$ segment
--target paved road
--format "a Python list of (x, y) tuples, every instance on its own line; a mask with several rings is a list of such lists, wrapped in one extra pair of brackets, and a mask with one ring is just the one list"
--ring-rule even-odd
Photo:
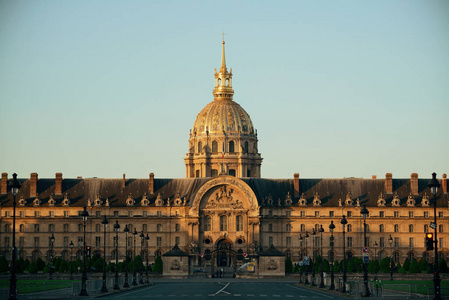
[(224, 279), (222, 281), (212, 282), (156, 282), (152, 285), (129, 291), (102, 297), (102, 299), (124, 299), (128, 300), (139, 299), (163, 299), (167, 298), (176, 299), (180, 298), (185, 299), (215, 299), (213, 298), (226, 299), (230, 298), (237, 299), (324, 299), (328, 300), (330, 299), (341, 300), (346, 298), (332, 294), (306, 288), (295, 285), (294, 282), (247, 282), (231, 281)]

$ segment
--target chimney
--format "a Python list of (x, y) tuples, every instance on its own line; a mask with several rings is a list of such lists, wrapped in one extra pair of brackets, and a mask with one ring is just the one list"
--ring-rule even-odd
[(299, 173), (294, 173), (294, 197), (298, 197), (300, 196), (299, 183)]
[(31, 173), (30, 176), (30, 197), (36, 197), (37, 193), (37, 188), (38, 174), (36, 173)]
[[(447, 175), (445, 172), (442, 176), (442, 185), (443, 193), (446, 194), (447, 194)], [(3, 180), (2, 181), (3, 183)]]
[(1, 182), (1, 192), (2, 196), (3, 194), (7, 194), (8, 180), (8, 174), (6, 173), (2, 173)]
[(418, 174), (416, 173), (412, 173), (411, 176), (410, 182), (411, 189), (411, 193), (414, 195), (418, 195)]
[(154, 173), (150, 173), (149, 176), (149, 194), (154, 194)]
[(385, 178), (385, 186), (386, 194), (393, 194), (393, 190), (392, 177), (392, 173), (386, 173)]
[(126, 182), (126, 175), (124, 172), (123, 177), (122, 184), (122, 188), (125, 188)]
[(55, 181), (55, 195), (62, 195), (62, 173), (56, 173), (55, 176), (56, 176)]
[(377, 179), (377, 175), (372, 175), (372, 179)]

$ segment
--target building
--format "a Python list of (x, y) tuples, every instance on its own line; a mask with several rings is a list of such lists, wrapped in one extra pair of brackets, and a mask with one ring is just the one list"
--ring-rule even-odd
[[(295, 261), (307, 254), (322, 253), (326, 259), (334, 254), (337, 259), (343, 259), (343, 242), (348, 256), (361, 256), (363, 243), (363, 220), (360, 211), (364, 204), (369, 209), (367, 241), (370, 255), (379, 259), (391, 256), (397, 261), (403, 262), (408, 257), (429, 259), (433, 254), (425, 250), (424, 239), (433, 218), (432, 196), (427, 185), (430, 179), (419, 179), (415, 172), (408, 179), (394, 179), (390, 172), (384, 178), (304, 179), (297, 173), (288, 179), (261, 179), (262, 156), (258, 151), (257, 132), (245, 110), (233, 100), (232, 69), (228, 72), (225, 61), (225, 51), (223, 42), (221, 66), (215, 77), (214, 100), (199, 113), (190, 132), (188, 152), (185, 157), (186, 179), (157, 179), (152, 172), (147, 179), (127, 179), (124, 173), (121, 179), (82, 178), (66, 179), (58, 172), (53, 179), (41, 179), (33, 172), (28, 179), (21, 179), (22, 186), (17, 197), (16, 244), (21, 257), (33, 260), (60, 256), (69, 261), (72, 250), (74, 257), (82, 257), (83, 223), (80, 213), (86, 206), (88, 213), (86, 243), (94, 253), (103, 256), (103, 215), (110, 221), (106, 237), (106, 260), (124, 259), (126, 246), (130, 256), (134, 252), (132, 231), (138, 232), (136, 253), (146, 255), (146, 245), (140, 241), (140, 232), (150, 236), (148, 248), (150, 261), (178, 245), (181, 250), (189, 254), (194, 265), (236, 268), (243, 263), (244, 258), (268, 250), (271, 245)], [(12, 197), (8, 187), (8, 174), (2, 172), (0, 196), (0, 251), (5, 256), (10, 257), (12, 242)], [(436, 196), (437, 200), (439, 255), (448, 260), (449, 202), (447, 191), (447, 177), (444, 173), (440, 179), (441, 186)], [(331, 252), (329, 226), (331, 221), (336, 225), (334, 253)], [(344, 214), (348, 221), (346, 237), (344, 242), (340, 221)], [(116, 242), (113, 226), (117, 221), (120, 225), (119, 238)], [(55, 238), (53, 253), (49, 245), (49, 238), (53, 233)], [(310, 236), (308, 244), (298, 238), (307, 232)], [(130, 230), (126, 241), (123, 229), (126, 224)], [(118, 255), (114, 250), (118, 241)], [(321, 237), (319, 230), (322, 226), (324, 230)]]

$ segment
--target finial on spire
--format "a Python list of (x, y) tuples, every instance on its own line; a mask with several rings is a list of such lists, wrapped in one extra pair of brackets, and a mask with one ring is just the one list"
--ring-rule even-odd
[(225, 44), (224, 37), (225, 33), (223, 31), (222, 36), (223, 34), (222, 50), (222, 55), (221, 66), (220, 70), (222, 71), (226, 71), (225, 53)]

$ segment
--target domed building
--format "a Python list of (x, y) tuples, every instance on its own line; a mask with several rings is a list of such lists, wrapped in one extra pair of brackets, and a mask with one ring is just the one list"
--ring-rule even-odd
[(249, 114), (237, 103), (233, 100), (234, 92), (232, 85), (232, 69), (227, 71), (225, 56), (225, 43), (223, 40), (221, 64), (219, 71), (215, 70), (215, 87), (213, 91), (214, 100), (205, 106), (197, 116), (189, 137), (189, 151), (185, 156), (186, 178), (211, 177), (225, 174), (238, 177), (260, 177), (262, 159), (258, 149), (257, 131), (255, 130)]

